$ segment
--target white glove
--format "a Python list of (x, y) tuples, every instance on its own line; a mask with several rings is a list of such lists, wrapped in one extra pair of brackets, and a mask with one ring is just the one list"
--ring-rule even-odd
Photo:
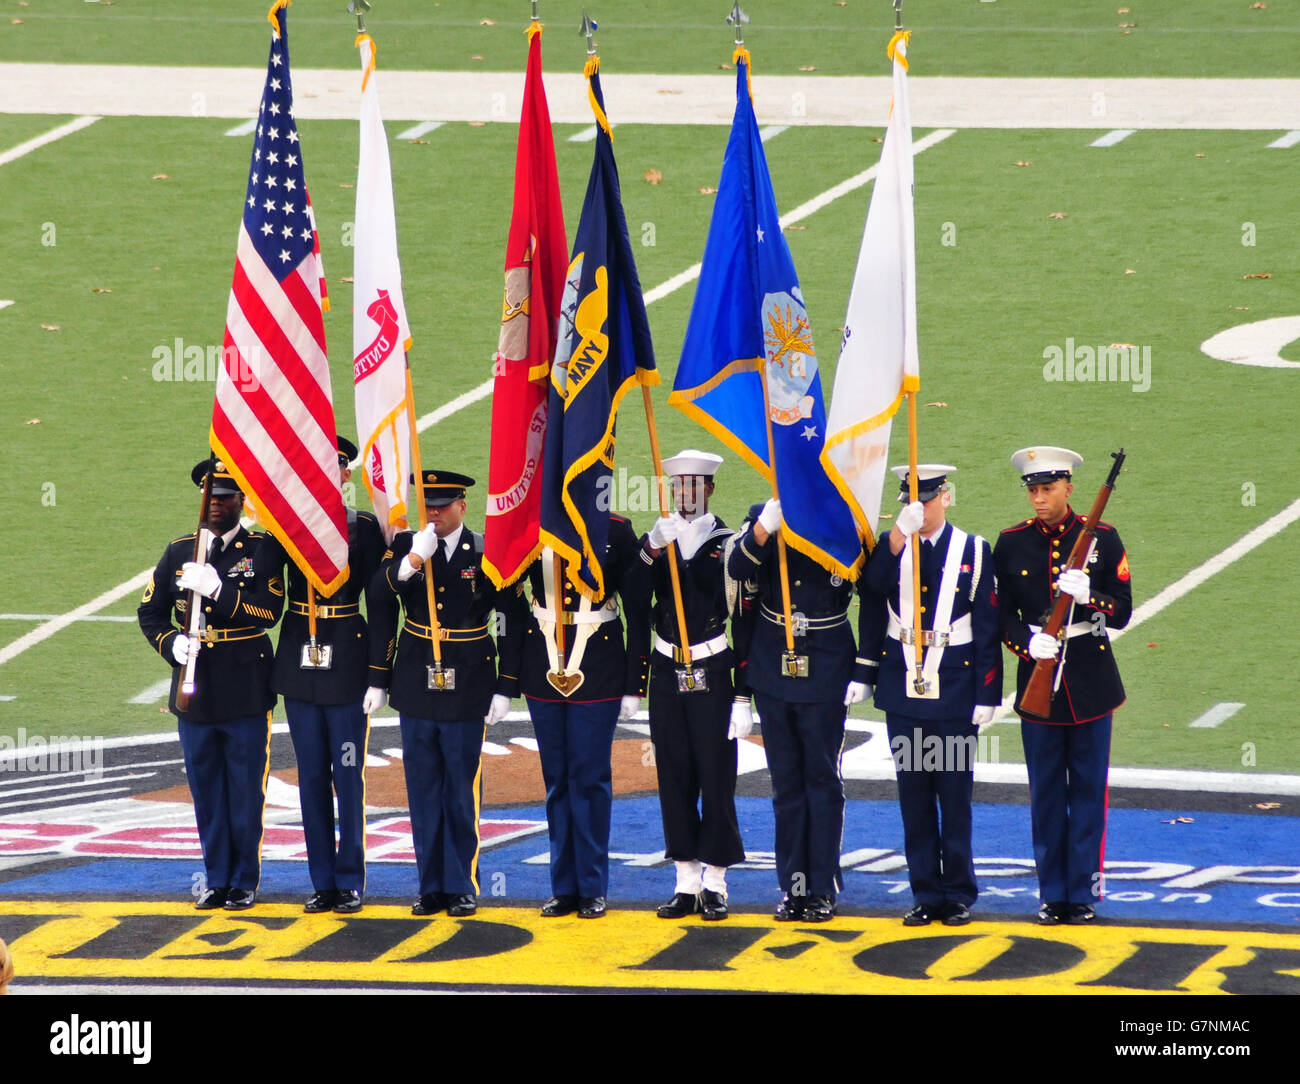
[(922, 528), (924, 517), (924, 505), (919, 501), (913, 501), (904, 507), (899, 513), (895, 522), (901, 533), (907, 537), (917, 533)]
[(844, 703), (846, 707), (862, 702), (867, 699), (871, 692), (872, 686), (861, 682), (849, 681), (844, 698)]
[(179, 634), (172, 640), (172, 656), (179, 665), (184, 666), (187, 662), (192, 648), (197, 655), (198, 645), (198, 640), (193, 641), (184, 634)]
[(782, 517), (780, 502), (774, 498), (769, 498), (765, 504), (758, 518), (758, 523), (762, 525), (769, 534), (775, 533), (780, 526)]
[(438, 544), (438, 539), (435, 525), (430, 524), (415, 534), (412, 541), (411, 552), (418, 555), (426, 561), (431, 558)]
[(1071, 596), (1077, 605), (1085, 605), (1089, 602), (1090, 594), (1090, 579), (1088, 573), (1081, 569), (1069, 569), (1061, 574), (1057, 584), (1058, 590), (1063, 594)]
[(1059, 653), (1060, 645), (1057, 639), (1043, 632), (1038, 632), (1031, 636), (1028, 646), (1030, 657), (1036, 660), (1044, 660), (1056, 658)]
[(686, 524), (678, 513), (667, 517), (659, 516), (648, 533), (647, 540), (652, 548), (661, 550), (678, 538)]
[(182, 566), (182, 571), (177, 581), (177, 586), (184, 591), (196, 591), (201, 595), (208, 598), (216, 598), (221, 586), (221, 576), (212, 565), (186, 561)]
[(641, 697), (636, 696), (624, 696), (621, 700), (618, 721), (625, 721), (632, 718), (639, 711)]
[(973, 710), (971, 721), (974, 726), (982, 727), (991, 722), (996, 709), (994, 706), (977, 705)]
[(508, 712), (510, 704), (510, 698), (502, 694), (494, 694), (491, 700), (488, 711), (484, 718), (484, 723), (490, 726), (500, 722)]
[(382, 709), (385, 705), (387, 698), (386, 689), (379, 687), (368, 687), (364, 696), (362, 706), (365, 714), (369, 715)]
[(752, 709), (748, 698), (738, 698), (733, 701), (730, 724), (728, 732), (728, 740), (746, 738), (751, 734), (754, 724)]

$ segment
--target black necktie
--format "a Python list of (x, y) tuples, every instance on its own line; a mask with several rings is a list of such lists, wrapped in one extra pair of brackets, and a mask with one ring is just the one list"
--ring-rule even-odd
[(223, 544), (221, 536), (216, 536), (210, 545), (207, 557), (207, 563), (214, 565), (220, 555), (223, 551)]
[(434, 558), (435, 570), (444, 569), (448, 568), (448, 560), (446, 554), (445, 545), (443, 539), (438, 538)]

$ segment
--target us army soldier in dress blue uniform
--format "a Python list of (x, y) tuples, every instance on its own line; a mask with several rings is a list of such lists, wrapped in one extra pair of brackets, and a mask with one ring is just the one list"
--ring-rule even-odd
[[(287, 565), (288, 601), (275, 656), (273, 687), (283, 699), (298, 768), (298, 788), (313, 892), (303, 907), (307, 913), (360, 911), (365, 885), (365, 795), (364, 772), (369, 726), (362, 700), (368, 684), (369, 652), (367, 622), (360, 614), (360, 597), (374, 576), (386, 548), (378, 521), (372, 514), (347, 508), (349, 579), (329, 598), (316, 595), (318, 655), (309, 658), (308, 581), (274, 538), (265, 541), (272, 556), (278, 550), (277, 570)], [(355, 444), (338, 437), (340, 479), (346, 483), (351, 473), (348, 464), (358, 455)], [(338, 841), (335, 845), (334, 794), (338, 804)]]
[[(979, 728), (989, 722), (1001, 700), (1002, 670), (993, 557), (988, 542), (947, 522), (946, 514), (952, 498), (946, 477), (957, 469), (948, 465), (918, 464), (918, 500), (905, 506), (887, 537), (879, 541), (867, 566), (863, 602), (869, 626), (861, 644), (863, 656), (879, 663), (874, 704), (884, 712), (894, 758), (913, 906), (902, 919), (905, 926), (927, 925), (935, 918), (950, 926), (967, 925), (977, 893), (972, 850), (972, 804), (973, 772)], [(916, 688), (912, 535), (920, 535), (923, 691)], [(892, 468), (901, 481), (900, 501), (907, 499), (909, 466)]]
[(788, 548), (788, 571), (795, 628), (795, 654), (807, 657), (807, 676), (788, 676), (782, 672), (782, 657), (786, 649), (776, 536), (782, 521), (779, 501), (753, 506), (727, 558), (728, 573), (752, 594), (757, 609), (745, 675), (759, 713), (773, 789), (777, 875), (784, 895), (774, 914), (776, 921), (829, 921), (835, 914), (842, 885), (839, 861), (844, 819), (844, 797), (840, 766), (847, 707), (866, 698), (873, 669), (858, 657), (847, 614), (854, 586), (792, 548)]
[[(747, 736), (754, 725), (742, 677), (733, 683), (736, 656), (727, 639), (727, 619), (738, 611), (735, 580), (729, 592), (725, 569), (725, 544), (734, 534), (708, 507), (721, 456), (691, 449), (662, 461), (663, 470), (673, 481), (677, 511), (671, 516), (658, 518), (644, 540), (640, 559), (649, 567), (655, 601), (651, 619), (653, 645), (649, 699), (649, 713), (667, 858), (675, 862), (676, 884), (673, 897), (656, 910), (660, 918), (679, 918), (698, 912), (706, 922), (727, 918), (726, 868), (745, 859), (735, 808), (738, 739)], [(666, 548), (674, 543), (692, 666), (685, 668)]]
[[(1032, 832), (1041, 903), (1038, 918), (1044, 925), (1093, 922), (1101, 894), (1110, 742), (1114, 711), (1126, 697), (1106, 630), (1127, 626), (1133, 609), (1128, 559), (1116, 529), (1105, 521), (1096, 525), (1093, 548), (1084, 570), (1064, 570), (1084, 520), (1068, 504), (1073, 491), (1072, 474), (1083, 458), (1066, 448), (1039, 446), (1018, 450), (1011, 459), (1026, 488), (1035, 515), (1002, 531), (993, 552), (1001, 594), (1001, 624), (1004, 643), (1018, 658), (1016, 709), (1019, 713), (1030, 786)], [(1047, 720), (1024, 714), (1019, 704), (1037, 659), (1059, 658), (1057, 687)], [(1060, 641), (1041, 632), (1058, 590), (1074, 602)]]
[[(221, 461), (209, 459), (195, 465), (190, 478), (201, 488), (210, 469), (213, 474), (205, 535), (212, 537), (204, 563), (194, 563), (195, 534), (170, 542), (152, 575), (137, 611), (139, 626), (152, 647), (173, 667), (169, 706), (176, 717), (204, 860), (205, 884), (194, 905), (199, 909), (244, 910), (254, 905), (259, 884), (264, 805), (274, 693), (272, 683), (273, 648), (265, 630), (280, 620), (284, 590), (277, 570), (266, 561), (268, 536), (248, 532), (240, 523), (244, 495)], [(185, 712), (179, 709), (176, 697), (189, 653), (196, 652), (195, 691)], [(188, 628), (192, 591), (201, 596), (201, 636), (192, 639), (181, 629)]]
[[(371, 685), (365, 702), (368, 713), (382, 708), (385, 689), (391, 688), (391, 702), (400, 715), (404, 767), (420, 890), (411, 912), (419, 917), (446, 911), (451, 917), (468, 917), (477, 911), (482, 749), (486, 723), (496, 723), (505, 711), (489, 716), (490, 704), (507, 683), (497, 675), (492, 612), (501, 596), (482, 570), (483, 536), (464, 526), (465, 491), (475, 480), (453, 471), (424, 471), (427, 526), (417, 533), (398, 533), (376, 576), (368, 600), (371, 606)], [(441, 665), (435, 660), (426, 581), (431, 569), (441, 650)], [(400, 640), (395, 642), (398, 598), (406, 614)]]

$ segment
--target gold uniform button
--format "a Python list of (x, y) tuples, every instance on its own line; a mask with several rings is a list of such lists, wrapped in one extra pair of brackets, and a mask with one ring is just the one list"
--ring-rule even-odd
[(442, 611), (443, 607), (443, 603), (439, 602), (438, 604), (437, 602), (437, 609)]
[(928, 586), (924, 585), (923, 585), (921, 589), (923, 593), (928, 591)]
[(1057, 566), (1052, 566), (1051, 572), (1055, 573), (1059, 573), (1059, 567)]
[(439, 590), (440, 593), (445, 591), (445, 586), (439, 586), (438, 590)]
[(1028, 570), (1022, 569), (1021, 571), (1021, 575), (1023, 576), (1027, 576), (1028, 574)]

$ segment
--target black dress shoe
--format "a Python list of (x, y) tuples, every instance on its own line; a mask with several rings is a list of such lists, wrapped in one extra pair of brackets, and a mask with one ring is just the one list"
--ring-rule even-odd
[(1057, 925), (1065, 921), (1068, 913), (1068, 905), (1063, 902), (1043, 902), (1040, 907), (1037, 914), (1037, 920), (1040, 925)]
[(917, 903), (904, 916), (902, 921), (904, 926), (912, 927), (929, 925), (934, 917), (930, 909), (926, 905)]
[(1090, 924), (1096, 921), (1096, 909), (1090, 904), (1082, 904), (1076, 903), (1069, 905), (1068, 914), (1068, 923), (1073, 924)]
[(727, 918), (728, 914), (727, 899), (726, 895), (703, 888), (699, 897), (701, 916), (704, 921), (719, 921)]
[(199, 910), (208, 910), (221, 908), (226, 903), (228, 888), (221, 888), (210, 888), (203, 891), (195, 902), (195, 908)]
[(677, 919), (693, 914), (700, 909), (700, 896), (685, 892), (677, 892), (668, 902), (658, 907), (656, 913), (658, 917), (666, 919)]
[(606, 914), (607, 908), (605, 897), (587, 897), (581, 899), (577, 913), (579, 918), (590, 919), (602, 917)]
[(308, 898), (304, 906), (304, 912), (311, 914), (330, 911), (334, 906), (337, 894), (335, 890), (325, 890), (316, 892)]
[(808, 922), (823, 922), (830, 921), (836, 913), (838, 907), (831, 897), (814, 895), (808, 897), (803, 909), (802, 920)]
[(579, 908), (579, 896), (566, 894), (553, 896), (541, 907), (541, 916), (546, 917), (561, 917), (571, 914)]
[(971, 913), (967, 905), (957, 901), (947, 901), (944, 905), (942, 912), (942, 923), (947, 926), (963, 926), (971, 922)]
[(252, 907), (256, 901), (256, 894), (254, 890), (231, 888), (226, 894), (226, 898), (223, 906), (225, 910), (238, 911), (248, 909)]
[(436, 892), (421, 895), (411, 908), (411, 914), (418, 916), (427, 916), (439, 913), (447, 907), (447, 896), (442, 893)]
[(338, 890), (333, 907), (334, 913), (349, 914), (359, 912), (362, 908), (362, 900), (361, 893), (357, 890)]
[(807, 897), (793, 896), (786, 894), (778, 905), (773, 916), (776, 921), (781, 922), (802, 921)]
[(447, 913), (449, 917), (468, 917), (474, 915), (477, 910), (477, 904), (475, 896), (468, 894), (452, 894), (447, 897)]

